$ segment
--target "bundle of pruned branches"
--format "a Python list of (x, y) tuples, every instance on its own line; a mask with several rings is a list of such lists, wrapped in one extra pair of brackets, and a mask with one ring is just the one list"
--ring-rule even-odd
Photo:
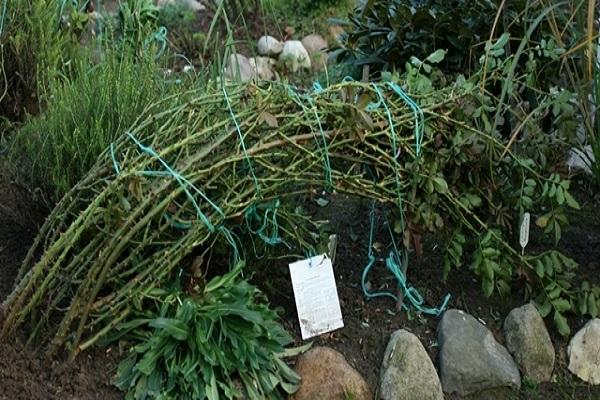
[[(552, 253), (565, 267), (539, 271), (538, 267), (551, 253), (523, 258), (506, 242), (515, 220), (512, 211), (500, 219), (498, 210), (518, 210), (526, 190), (526, 209), (533, 212), (550, 204), (559, 207), (555, 197), (540, 196), (545, 187), (558, 185), (568, 196), (568, 184), (554, 176), (547, 176), (505, 148), (506, 143), (477, 129), (478, 113), (468, 114), (464, 109), (481, 107), (471, 85), (461, 82), (415, 99), (424, 118), (399, 93), (394, 83), (369, 84), (349, 81), (305, 93), (277, 83), (266, 86), (246, 85), (205, 88), (170, 97), (148, 108), (125, 134), (100, 156), (93, 170), (61, 200), (48, 218), (22, 266), (15, 289), (4, 303), (6, 315), (1, 334), (6, 335), (25, 325), (33, 339), (54, 351), (66, 347), (73, 355), (89, 347), (140, 308), (145, 295), (168, 284), (183, 270), (199, 267), (188, 263), (189, 254), (225, 241), (235, 249), (245, 246), (238, 238), (250, 215), (262, 212), (275, 201), (321, 188), (369, 198), (400, 207), (406, 217), (403, 229), (405, 245), (418, 250), (421, 233), (435, 231), (447, 242), (446, 264), (448, 268), (472, 261), (471, 268), (480, 276), (485, 293), (505, 292), (519, 275), (532, 287), (540, 307), (548, 303), (561, 317), (568, 302), (574, 294), (566, 289), (554, 294), (545, 289), (549, 283), (572, 278), (566, 269), (575, 267), (566, 257)], [(281, 236), (307, 247), (295, 223), (281, 212), (278, 222)], [(463, 257), (463, 247), (473, 249), (473, 259)]]

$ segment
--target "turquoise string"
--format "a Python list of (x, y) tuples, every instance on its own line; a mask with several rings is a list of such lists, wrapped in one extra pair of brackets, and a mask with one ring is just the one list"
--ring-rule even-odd
[(233, 250), (232, 257), (229, 264), (233, 266), (237, 265), (241, 258), (235, 238), (235, 236), (232, 232), (225, 228), (225, 226), (221, 226), (218, 231), (223, 235), (230, 245)]
[(392, 147), (393, 168), (396, 186), (397, 196), (397, 205), (400, 211), (401, 223), (402, 228), (404, 231), (405, 225), (403, 210), (403, 205), (401, 193), (401, 185), (398, 170), (398, 148), (396, 139), (397, 135), (392, 115), (390, 110), (387, 104), (381, 91), (375, 83), (372, 83), (372, 86), (377, 94), (380, 104), (382, 104), (385, 110), (390, 128)]
[[(145, 153), (156, 159), (166, 170), (167, 174), (174, 178), (182, 188), (195, 209), (198, 216), (211, 232), (215, 232), (215, 228), (203, 212), (194, 197), (188, 189), (189, 186), (208, 203), (219, 214), (224, 218), (225, 216), (222, 210), (215, 204), (201, 191), (192, 183), (173, 169), (150, 147), (143, 145), (134, 135), (127, 131), (127, 136)], [(164, 171), (144, 171), (139, 174), (149, 176), (158, 176), (164, 176)], [(117, 161), (113, 158), (114, 164)]]
[(161, 56), (164, 52), (167, 46), (168, 41), (167, 36), (167, 31), (166, 27), (162, 26), (152, 35), (152, 39), (160, 44), (160, 48), (155, 56), (156, 59), (160, 58)]
[[(236, 265), (240, 258), (240, 254), (234, 234), (223, 225), (216, 228), (208, 219), (206, 215), (201, 210), (193, 195), (188, 189), (189, 186), (206, 201), (223, 217), (225, 216), (222, 210), (216, 205), (190, 181), (181, 175), (168, 165), (151, 147), (143, 145), (133, 134), (127, 131), (127, 136), (145, 153), (158, 160), (161, 165), (167, 170), (165, 171), (141, 171), (137, 175), (159, 177), (169, 176), (175, 179), (183, 189), (186, 195), (195, 208), (198, 218), (204, 223), (211, 233), (217, 232), (224, 236), (233, 249), (231, 265)], [(174, 227), (180, 229), (189, 229), (193, 226), (192, 223), (186, 221), (180, 222), (168, 213), (164, 213), (164, 218)], [(117, 175), (120, 175), (120, 168), (115, 156), (114, 147), (112, 143), (110, 147), (110, 152), (114, 168)]]
[[(266, 253), (260, 254), (258, 253), (254, 239), (254, 236), (258, 236), (265, 244), (267, 246), (275, 246), (283, 243), (288, 249), (292, 248), (286, 243), (285, 243), (279, 234), (279, 226), (277, 220), (277, 212), (281, 202), (277, 199), (272, 204), (259, 206), (253, 205), (248, 208), (244, 214), (244, 218), (247, 230), (251, 233), (250, 237), (254, 254), (257, 259), (263, 258)], [(253, 222), (257, 222), (261, 224), (259, 228), (255, 229), (252, 226)], [(264, 209), (264, 214), (261, 216), (257, 209)], [(268, 232), (270, 228), (270, 235)]]
[(60, 28), (63, 13), (64, 11), (64, 9), (68, 0), (61, 0), (60, 3), (58, 15), (58, 25)]
[[(268, 206), (257, 207), (256, 205), (251, 206), (245, 213), (245, 219), (248, 230), (260, 238), (267, 244), (273, 246), (282, 243), (282, 239), (279, 235), (279, 227), (277, 221), (277, 212), (280, 205), (279, 199), (278, 199)], [(262, 223), (258, 229), (253, 229), (251, 225), (251, 221), (258, 221)], [(265, 211), (262, 217), (258, 214), (257, 208), (264, 208)], [(272, 227), (270, 235), (266, 233), (270, 226)]]
[[(59, 6), (58, 24), (60, 28), (60, 26), (64, 10), (66, 6), (66, 3), (70, 0), (61, 0), (60, 7)], [(76, 0), (71, 0), (71, 6), (77, 9), (78, 3), (78, 1)]]
[(187, 221), (176, 220), (174, 217), (167, 212), (165, 212), (164, 217), (167, 221), (169, 224), (178, 229), (183, 230), (191, 229), (193, 225), (191, 222)]
[[(313, 98), (308, 94), (301, 96), (290, 86), (286, 85), (288, 93), (297, 104), (300, 105), (304, 112), (309, 113), (313, 113), (317, 122), (322, 141), (322, 146), (320, 145), (317, 137), (315, 136), (315, 141), (323, 154), (326, 185), (329, 189), (333, 188), (332, 170), (329, 158), (329, 153), (327, 141), (322, 125), (321, 120), (318, 114), (316, 104)], [(320, 84), (317, 81), (313, 86), (314, 92), (317, 94), (323, 90)], [(311, 107), (310, 109), (303, 104), (302, 97), (309, 103)]]
[(260, 187), (258, 183), (258, 180), (255, 174), (253, 166), (246, 148), (243, 135), (239, 124), (234, 114), (230, 100), (224, 85), (222, 85), (222, 89), (231, 118), (235, 125), (240, 141), (241, 146), (244, 154), (245, 159), (249, 167), (255, 185), (255, 189), (259, 198), (260, 196)]
[[(418, 104), (398, 85), (395, 82), (389, 81), (385, 83), (412, 109), (415, 120), (415, 126), (414, 130), (415, 142), (415, 151), (418, 158), (421, 154), (424, 128), (424, 113)], [(367, 111), (373, 111), (385, 105), (385, 102), (376, 83), (372, 82), (371, 84), (378, 93), (378, 102), (368, 104), (366, 108)], [(342, 79), (342, 83), (356, 82), (353, 77), (347, 76)], [(320, 84), (316, 81), (316, 85), (320, 88)], [(399, 153), (395, 155), (398, 157)], [(389, 115), (389, 108), (388, 110), (387, 109)]]
[(110, 146), (110, 150), (113, 166), (114, 169), (117, 175), (120, 175), (120, 168), (115, 156), (114, 149), (114, 143), (111, 143)]
[[(277, 210), (280, 204), (278, 199), (268, 206), (257, 206), (254, 204), (249, 207), (244, 214), (247, 229), (252, 234), (257, 235), (267, 246), (276, 246), (284, 241), (279, 235), (279, 227), (277, 221)], [(225, 85), (222, 85), (222, 89), (228, 110), (231, 118), (234, 123), (239, 138), (245, 161), (248, 165), (255, 186), (256, 196), (259, 200), (262, 198), (260, 186), (250, 157), (247, 151), (242, 131), (234, 112), (230, 99), (226, 90)], [(252, 229), (252, 222), (256, 220), (261, 221), (263, 225), (256, 230)], [(257, 258), (261, 258), (257, 252), (253, 237), (251, 237), (254, 253)], [(263, 217), (259, 216), (258, 208), (265, 210)], [(272, 227), (270, 236), (265, 233), (270, 225)], [(269, 213), (272, 216), (269, 218)]]
[[(417, 289), (409, 285), (406, 276), (402, 271), (402, 266), (408, 264), (408, 255), (405, 249), (401, 256), (395, 244), (394, 238), (389, 224), (387, 224), (390, 235), (392, 239), (393, 247), (385, 261), (386, 267), (395, 277), (399, 288), (404, 293), (404, 298), (408, 300), (414, 309), (424, 314), (438, 316), (442, 314), (447, 307), (450, 297), (449, 293), (446, 295), (441, 305), (435, 308), (424, 305), (424, 299)], [(366, 284), (368, 275), (375, 263), (376, 259), (373, 253), (373, 245), (375, 218), (374, 211), (374, 201), (370, 213), (370, 228), (368, 258), (368, 262), (363, 271), (361, 278), (361, 286), (364, 294), (368, 299), (380, 297), (388, 297), (394, 299), (397, 303), (399, 299), (394, 293), (385, 291), (375, 292), (370, 292), (367, 288)], [(406, 311), (410, 308), (403, 302), (402, 306)]]
[(400, 86), (395, 83), (390, 81), (386, 84), (412, 109), (415, 120), (415, 126), (414, 130), (415, 140), (415, 146), (416, 156), (420, 157), (421, 153), (421, 149), (423, 137), (424, 123), (424, 114), (422, 110), (416, 102), (402, 90)]
[[(401, 254), (398, 250), (389, 224), (387, 224), (394, 248), (385, 261), (386, 267), (394, 276), (400, 289), (413, 308), (424, 314), (439, 316), (445, 310), (450, 299), (450, 294), (446, 295), (441, 306), (436, 308), (424, 306), (424, 300), (418, 290), (408, 284), (406, 275), (402, 272), (403, 266), (408, 264), (408, 252), (404, 249)], [(384, 108), (390, 129), (392, 149), (393, 166), (396, 186), (398, 207), (400, 214), (401, 229), (405, 230), (405, 221), (398, 168), (398, 160), (399, 152), (397, 140), (397, 134), (391, 112), (379, 87), (374, 83), (370, 83), (378, 97), (377, 103), (370, 103), (367, 107), (367, 111), (372, 111), (380, 107)], [(421, 109), (399, 86), (392, 82), (388, 82), (388, 86), (412, 109), (415, 120), (415, 151), (418, 157), (420, 156), (423, 137), (424, 117)], [(363, 271), (361, 279), (361, 284), (364, 295), (368, 298), (383, 297), (393, 298), (396, 302), (400, 299), (392, 292), (369, 292), (366, 286), (367, 277), (376, 260), (373, 251), (373, 244), (375, 217), (373, 203), (370, 215), (371, 222), (369, 239), (368, 262)], [(403, 308), (408, 309), (407, 305), (403, 303)]]

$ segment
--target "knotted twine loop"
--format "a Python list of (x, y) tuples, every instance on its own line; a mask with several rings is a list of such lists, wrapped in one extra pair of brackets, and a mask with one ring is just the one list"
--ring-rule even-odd
[[(393, 274), (396, 279), (399, 288), (412, 307), (419, 312), (428, 315), (440, 316), (445, 310), (450, 299), (450, 294), (446, 295), (442, 303), (439, 307), (429, 307), (424, 305), (424, 299), (417, 289), (409, 285), (407, 278), (403, 271), (408, 262), (408, 254), (406, 250), (399, 252), (396, 246), (390, 226), (386, 223), (393, 243), (393, 247), (385, 261), (386, 268)], [(370, 213), (370, 228), (368, 258), (368, 262), (363, 271), (361, 278), (361, 286), (364, 294), (367, 299), (382, 297), (388, 297), (394, 299), (397, 303), (400, 299), (393, 293), (388, 291), (372, 292), (367, 289), (367, 278), (370, 271), (375, 264), (376, 258), (373, 252), (373, 244), (375, 220), (375, 202), (373, 202)], [(402, 304), (403, 309), (408, 310), (409, 308), (406, 303)]]

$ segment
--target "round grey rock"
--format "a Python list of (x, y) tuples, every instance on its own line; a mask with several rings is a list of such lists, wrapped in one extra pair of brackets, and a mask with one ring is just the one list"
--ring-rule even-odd
[(555, 350), (551, 341), (550, 336), (542, 318), (534, 305), (530, 303), (518, 308), (513, 309), (506, 318), (504, 324), (504, 329), (507, 348), (513, 356), (520, 368), (523, 376), (534, 382), (538, 383), (550, 381), (554, 367), (555, 359)]
[(257, 43), (257, 50), (259, 55), (264, 56), (275, 57), (279, 55), (283, 50), (283, 45), (280, 41), (275, 38), (271, 36), (266, 35), (261, 37), (260, 37)]
[(157, 7), (163, 7), (169, 5), (176, 5), (181, 6), (193, 11), (203, 11), (207, 8), (200, 2), (195, 0), (157, 0)]
[(438, 327), (438, 341), (440, 348), (440, 374), (443, 391), (447, 393), (455, 393), (464, 396), (495, 388), (507, 387), (519, 389), (521, 385), (520, 373), (516, 364), (505, 347), (498, 343), (490, 331), (472, 316), (460, 310), (453, 309), (445, 312)]
[(309, 55), (307, 51), (304, 47), (301, 41), (295, 40), (289, 40), (284, 43), (283, 50), (278, 59), (290, 70), (295, 73), (300, 69), (311, 69), (311, 60)]
[(296, 363), (296, 371), (302, 378), (299, 390), (291, 396), (289, 400), (316, 400), (320, 399), (337, 400), (353, 399), (358, 400), (372, 400), (373, 396), (365, 380), (346, 360), (342, 354), (328, 347), (315, 347), (299, 357)]
[(244, 82), (249, 81), (254, 75), (254, 69), (250, 63), (248, 58), (240, 54), (231, 54), (225, 68), (224, 74), (225, 78), (232, 80), (238, 80)]
[(404, 330), (398, 330), (392, 334), (384, 355), (380, 379), (380, 399), (385, 400), (443, 400), (444, 398), (440, 381), (434, 366), (427, 352), (416, 335)]
[(308, 52), (310, 54), (318, 52), (324, 51), (328, 48), (328, 44), (322, 36), (318, 34), (311, 34), (304, 37), (301, 41), (303, 45)]
[(307, 51), (310, 56), (311, 60), (311, 65), (314, 70), (320, 70), (324, 68), (327, 62), (327, 52), (328, 44), (322, 36), (318, 34), (311, 34), (304, 37), (301, 41), (302, 44)]
[(600, 384), (600, 319), (595, 318), (589, 321), (582, 329), (577, 332), (571, 340), (568, 347), (569, 364), (567, 369), (584, 381), (594, 385)]
[(258, 80), (272, 80), (275, 76), (272, 67), (275, 63), (274, 59), (267, 57), (252, 57), (254, 58), (249, 58), (249, 62), (253, 69), (254, 74)]

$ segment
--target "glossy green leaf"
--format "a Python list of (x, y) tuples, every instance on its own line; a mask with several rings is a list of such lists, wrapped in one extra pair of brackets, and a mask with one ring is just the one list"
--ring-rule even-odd
[(598, 313), (597, 300), (594, 294), (590, 293), (587, 298), (587, 310), (589, 314), (592, 318), (596, 318), (598, 315)]
[(558, 311), (562, 313), (563, 312), (570, 310), (571, 306), (569, 301), (563, 298), (558, 298), (560, 299), (553, 300), (552, 303), (553, 307)]
[(427, 57), (426, 61), (433, 64), (437, 64), (441, 62), (445, 57), (447, 51), (442, 49), (438, 49)]
[(537, 259), (536, 262), (536, 274), (541, 278), (544, 276), (545, 272), (545, 268), (543, 262), (539, 259)]
[(437, 192), (443, 194), (447, 192), (448, 190), (448, 185), (446, 181), (441, 177), (434, 177), (433, 179), (432, 177), (432, 182)]
[(571, 194), (566, 190), (564, 191), (564, 195), (567, 205), (572, 208), (578, 210), (580, 209), (580, 205), (579, 204)]
[(550, 302), (549, 301), (545, 301), (541, 306), (537, 304), (536, 304), (538, 311), (542, 317), (543, 318), (545, 318), (552, 310), (552, 306)]
[(559, 311), (555, 310), (554, 315), (554, 321), (557, 328), (559, 332), (562, 336), (566, 336), (570, 335), (570, 328), (566, 319)]

